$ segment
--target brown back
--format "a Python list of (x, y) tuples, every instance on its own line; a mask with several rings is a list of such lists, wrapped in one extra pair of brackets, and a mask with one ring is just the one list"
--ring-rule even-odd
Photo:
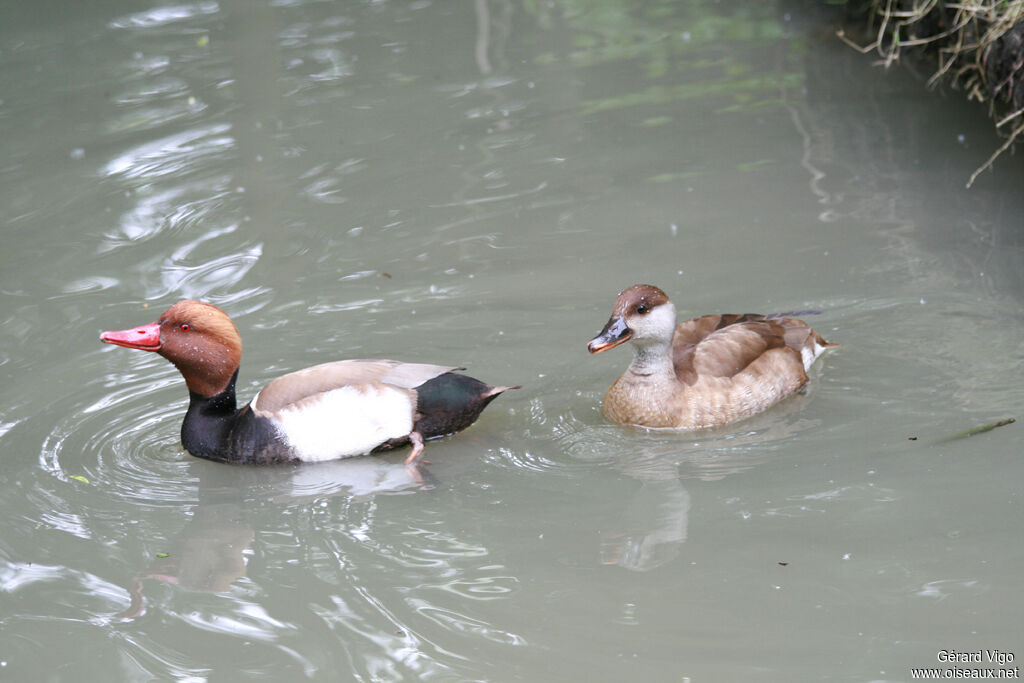
[(763, 316), (755, 314), (723, 314), (703, 316), (678, 324), (673, 341), (673, 360), (677, 378), (681, 381), (692, 386), (700, 375), (727, 378), (735, 376), (770, 349), (786, 346), (786, 329), (775, 321), (766, 321)]

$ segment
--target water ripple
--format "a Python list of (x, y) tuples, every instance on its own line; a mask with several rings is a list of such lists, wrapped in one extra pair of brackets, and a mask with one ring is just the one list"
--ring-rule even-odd
[(529, 450), (503, 446), (487, 457), (492, 466), (568, 476), (585, 468), (613, 466), (643, 480), (685, 477), (712, 480), (751, 468), (771, 458), (787, 440), (817, 425), (817, 421), (802, 417), (801, 412), (814, 392), (813, 388), (804, 396), (794, 396), (767, 412), (725, 427), (691, 432), (668, 429), (643, 429), (610, 423), (600, 414), (601, 392), (588, 392), (546, 391), (541, 387), (528, 404), (523, 421), (523, 439), (508, 438), (506, 444), (520, 440), (534, 444)]
[[(182, 401), (162, 400), (172, 391), (181, 392), (180, 378), (173, 368), (162, 369), (142, 360), (139, 372), (127, 372), (122, 375), (105, 377), (106, 390), (95, 400), (68, 411), (54, 425), (42, 444), (40, 466), (55, 477), (72, 484), (99, 487), (109, 499), (133, 502), (143, 506), (195, 502), (196, 481), (188, 474), (185, 455), (180, 447), (179, 426), (185, 407)], [(50, 501), (52, 507), (59, 501)]]
[(195, 265), (188, 265), (178, 262), (165, 263), (160, 272), (162, 288), (150, 293), (155, 298), (163, 298), (178, 292), (189, 298), (204, 298), (211, 292), (230, 290), (232, 286), (241, 281), (253, 266), (257, 263), (263, 252), (262, 244), (258, 243), (247, 247), (243, 247), (237, 252), (223, 255)]
[(214, 156), (218, 156), (235, 146), (235, 139), (228, 134), (231, 129), (230, 124), (208, 124), (144, 143), (110, 160), (103, 169), (104, 176), (120, 176), (126, 179), (144, 179), (150, 183), (163, 177), (176, 176), (194, 167), (200, 162)]
[(484, 621), (472, 618), (456, 611), (442, 608), (430, 604), (425, 601), (416, 600), (411, 602), (410, 606), (414, 608), (419, 615), (433, 622), (441, 628), (458, 633), (466, 634), (479, 637), (489, 641), (505, 645), (523, 646), (527, 644), (527, 640), (522, 636), (512, 632), (498, 628)]
[(167, 5), (119, 17), (109, 22), (110, 28), (135, 30), (156, 28), (179, 22), (191, 20), (199, 16), (216, 14), (221, 10), (218, 2), (198, 2), (189, 4)]
[(141, 242), (162, 234), (183, 233), (217, 219), (226, 210), (227, 190), (230, 177), (225, 175), (217, 178), (205, 178), (200, 181), (163, 187), (158, 190), (151, 188), (135, 193), (135, 205), (120, 217), (118, 232), (111, 231), (105, 235), (106, 241), (101, 251), (108, 251), (122, 246), (137, 245)]

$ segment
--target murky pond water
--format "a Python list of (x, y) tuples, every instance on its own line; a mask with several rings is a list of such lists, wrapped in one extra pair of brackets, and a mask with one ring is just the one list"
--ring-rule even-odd
[[(54, 15), (31, 3), (7, 3), (0, 22), (0, 367), (5, 399), (0, 410), (0, 676), (12, 680), (651, 680), (910, 680), (912, 667), (941, 666), (939, 651), (1002, 650), (1024, 659), (1020, 424), (937, 444), (943, 435), (1020, 414), (1024, 278), (1022, 160), (1005, 156), (968, 191), (964, 182), (999, 143), (982, 108), (931, 92), (902, 72), (880, 73), (797, 4), (686, 2), (223, 2), (67, 3)], [(157, 356), (100, 345), (98, 331), (144, 324), (180, 297), (207, 298), (232, 314), (245, 340), (240, 399), (285, 371), (340, 357), (383, 357), (466, 366), (475, 377), (524, 387), (499, 399), (468, 432), (427, 445), (429, 484), (421, 487), (401, 466), (404, 453), (307, 467), (239, 468), (200, 461), (182, 452), (178, 433), (188, 394), (175, 369)], [(591, 358), (584, 345), (606, 320), (617, 291), (638, 281), (660, 285), (684, 314), (820, 309), (812, 324), (841, 346), (816, 364), (809, 392), (740, 425), (697, 434), (647, 433), (605, 423), (600, 397), (630, 358), (626, 349)]]

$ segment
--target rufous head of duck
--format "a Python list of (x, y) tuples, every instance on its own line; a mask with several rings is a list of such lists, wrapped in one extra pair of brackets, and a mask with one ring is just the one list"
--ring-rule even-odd
[(101, 336), (102, 341), (123, 347), (155, 352), (167, 359), (176, 366), (184, 378), (190, 392), (207, 398), (223, 393), (229, 386), (240, 365), (242, 349), (241, 338), (235, 325), (226, 313), (212, 304), (193, 300), (182, 300), (168, 308), (156, 322), (126, 330), (104, 332)]
[(676, 326), (676, 309), (666, 294), (659, 288), (651, 285), (639, 284), (623, 290), (618, 296), (611, 316), (599, 334), (588, 343), (589, 353), (595, 354), (603, 352), (627, 341), (631, 341), (638, 349), (671, 345)]

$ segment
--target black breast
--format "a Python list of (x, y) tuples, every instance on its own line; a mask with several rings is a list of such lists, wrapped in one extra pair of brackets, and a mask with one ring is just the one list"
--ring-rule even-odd
[(183, 422), (181, 434), (183, 446), (194, 456), (214, 461), (239, 464), (279, 464), (298, 460), (288, 444), (283, 441), (274, 425), (267, 418), (256, 416), (248, 406), (235, 414), (234, 385), (233, 380), (228, 391), (213, 397), (204, 397), (191, 392), (189, 409)]
[(248, 405), (237, 416), (230, 435), (229, 454), (228, 461), (241, 464), (281, 464), (299, 461), (289, 445), (284, 441), (276, 428), (268, 418), (255, 415)]

